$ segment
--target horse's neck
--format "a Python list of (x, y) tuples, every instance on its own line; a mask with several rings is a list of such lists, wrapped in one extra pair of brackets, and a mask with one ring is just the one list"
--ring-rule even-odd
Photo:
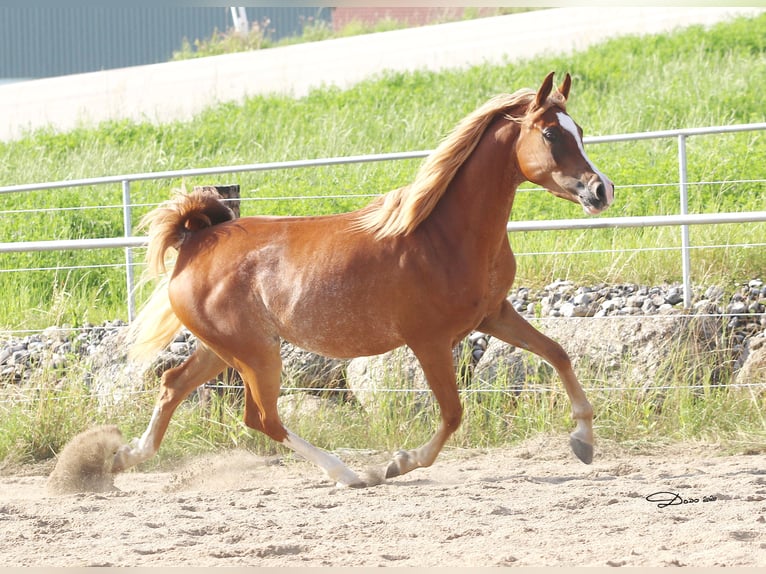
[(517, 127), (506, 120), (494, 124), (487, 130), (474, 151), (459, 170), (441, 201), (439, 212), (447, 221), (454, 234), (477, 238), (484, 242), (498, 242), (507, 241), (507, 226), (517, 186), (524, 180), (520, 174), (513, 149)]

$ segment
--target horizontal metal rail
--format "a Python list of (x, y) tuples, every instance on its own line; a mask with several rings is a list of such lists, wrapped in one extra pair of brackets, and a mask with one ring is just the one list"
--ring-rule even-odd
[(631, 141), (653, 139), (662, 139), (706, 135), (735, 133), (766, 130), (766, 122), (757, 123), (741, 124), (709, 127), (691, 128), (687, 128), (620, 134), (587, 137), (583, 138), (584, 143), (590, 143), (594, 144)]
[(584, 219), (539, 220), (517, 222), (509, 222), (507, 227), (509, 232), (530, 231), (587, 229), (604, 228), (641, 227), (717, 224), (759, 222), (766, 221), (766, 211), (757, 211), (753, 212), (742, 212), (653, 216), (612, 217)]
[(16, 242), (0, 243), (0, 253), (23, 252), (60, 251), (96, 249), (129, 248), (146, 246), (148, 242), (148, 237), (129, 236), (131, 237), (102, 238), (71, 240), (47, 240), (24, 242)]
[(368, 163), (399, 160), (416, 159), (427, 157), (433, 150), (400, 152), (302, 160), (221, 166), (214, 167), (139, 173), (78, 179), (41, 183), (24, 184), (0, 187), (0, 194), (41, 190), (88, 186), (157, 179), (168, 179), (233, 173), (252, 172), (330, 166), (347, 164)]

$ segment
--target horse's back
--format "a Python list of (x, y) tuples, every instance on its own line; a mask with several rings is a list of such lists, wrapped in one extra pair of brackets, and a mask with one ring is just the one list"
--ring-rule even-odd
[(398, 328), (400, 314), (397, 308), (399, 297), (404, 296), (401, 276), (397, 272), (399, 255), (387, 252), (384, 243), (370, 238), (369, 234), (352, 230), (353, 219), (344, 214), (340, 216), (308, 217), (245, 217), (199, 231), (185, 241), (180, 250), (170, 290), (171, 303), (191, 331), (214, 330), (242, 339), (243, 334), (254, 330), (285, 339), (305, 349), (329, 356), (344, 357), (378, 354), (404, 344)]

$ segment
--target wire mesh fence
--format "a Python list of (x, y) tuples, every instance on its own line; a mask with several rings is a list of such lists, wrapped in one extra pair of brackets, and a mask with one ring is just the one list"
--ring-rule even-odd
[[(175, 181), (193, 177), (321, 168), (346, 165), (404, 161), (426, 157), (431, 150), (408, 152), (214, 167), (210, 168), (116, 175), (106, 177), (19, 185), (0, 187), (0, 195), (36, 192), (55, 193), (68, 189), (86, 187), (112, 190), (107, 194), (111, 200), (89, 204), (42, 208), (26, 207), (0, 210), (0, 221), (48, 214), (54, 216), (78, 212), (100, 213), (121, 212), (123, 222), (122, 234), (118, 237), (91, 236), (100, 229), (84, 230), (75, 229), (76, 236), (57, 239), (30, 241), (25, 240), (0, 242), (0, 254), (101, 249), (107, 254), (97, 263), (67, 263), (65, 258), (53, 265), (17, 265), (0, 268), (0, 276), (15, 274), (32, 277), (31, 281), (43, 281), (46, 274), (124, 270), (127, 318), (131, 320), (135, 309), (136, 279), (141, 274), (144, 264), (139, 254), (147, 239), (136, 234), (134, 221), (138, 213), (144, 213), (158, 204), (150, 201), (133, 201), (131, 185), (144, 181)], [(619, 194), (680, 191), (677, 213), (656, 216), (607, 217), (593, 219), (510, 221), (508, 228), (513, 242), (515, 233), (555, 230), (673, 226), (682, 230), (679, 240), (670, 245), (659, 244), (630, 247), (575, 246), (560, 250), (536, 249), (532, 244), (514, 252), (518, 258), (599, 256), (608, 257), (630, 257), (640, 253), (677, 253), (683, 272), (683, 301), (685, 309), (691, 309), (694, 297), (692, 275), (691, 254), (704, 250), (717, 250), (721, 252), (757, 250), (764, 248), (763, 236), (754, 235), (733, 241), (691, 244), (688, 231), (690, 225), (744, 225), (766, 223), (766, 211), (690, 213), (689, 191), (711, 186), (748, 189), (750, 193), (762, 194), (766, 189), (766, 178), (743, 178), (737, 173), (726, 179), (690, 181), (688, 177), (686, 140), (690, 137), (766, 130), (766, 124), (762, 123), (585, 138), (586, 145), (674, 138), (678, 143), (678, 181), (642, 182), (616, 186)], [(339, 201), (365, 202), (378, 195), (364, 190), (354, 194), (346, 190), (336, 194), (276, 195), (265, 197), (246, 193), (241, 199), (243, 206), (253, 205), (252, 211), (262, 212), (262, 205), (303, 203), (302, 212), (321, 211), (320, 204)], [(8, 329), (0, 332), (0, 340), (7, 341), (39, 333), (41, 329)], [(692, 315), (697, 318), (706, 316), (728, 321), (742, 314), (724, 312), (706, 313), (697, 310)], [(585, 389), (594, 392), (618, 392), (624, 388), (605, 385), (593, 385)], [(529, 392), (563, 392), (559, 386), (529, 388)], [(501, 389), (466, 389), (462, 393), (505, 392)], [(620, 321), (622, 316), (610, 315), (588, 319)], [(764, 312), (749, 312), (750, 318), (764, 322)], [(740, 383), (741, 388), (765, 387), (764, 383)], [(520, 194), (536, 193), (538, 189), (527, 187), (520, 190)], [(120, 186), (120, 201), (114, 201), (116, 184)], [(659, 391), (668, 387), (656, 385), (647, 387)], [(71, 327), (73, 331), (86, 330), (93, 327)], [(699, 388), (696, 383), (684, 388)], [(390, 392), (403, 392), (401, 388)]]

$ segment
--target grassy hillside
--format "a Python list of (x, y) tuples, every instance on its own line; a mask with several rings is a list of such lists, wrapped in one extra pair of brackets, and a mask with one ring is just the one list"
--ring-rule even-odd
[[(253, 97), (240, 105), (226, 104), (208, 110), (191, 121), (157, 125), (127, 121), (106, 122), (95, 129), (77, 129), (61, 134), (41, 129), (13, 143), (0, 143), (0, 185), (172, 169), (433, 148), (458, 120), (494, 94), (537, 85), (548, 70), (571, 71), (574, 81), (569, 111), (590, 135), (766, 121), (762, 87), (766, 85), (766, 15), (707, 28), (695, 27), (671, 35), (618, 38), (578, 54), (444, 72), (386, 73), (346, 91), (331, 88), (316, 90), (305, 98)], [(0, 272), (0, 290), (13, 295), (0, 299), (0, 325), (13, 328), (38, 328), (54, 323), (78, 324), (126, 316), (124, 272), (118, 267), (125, 259), (121, 250), (0, 256), (0, 270), (45, 267), (54, 271)], [(511, 236), (515, 252), (523, 254), (589, 249), (604, 251), (596, 254), (520, 256), (518, 284), (540, 284), (559, 277), (581, 282), (607, 281), (660, 282), (677, 280), (681, 274), (678, 253), (645, 249), (680, 244), (678, 228), (573, 232), (542, 232)], [(330, 213), (357, 208), (371, 196), (410, 182), (420, 161), (272, 172), (190, 180), (186, 184), (239, 183), (246, 198), (242, 213)], [(0, 197), (0, 241), (122, 236), (119, 186), (7, 195)], [(689, 179), (711, 183), (690, 188), (692, 212), (763, 210), (764, 183), (731, 183), (766, 178), (766, 139), (760, 132), (689, 139)], [(675, 140), (590, 146), (590, 158), (619, 185), (611, 216), (677, 213), (678, 188), (654, 184), (678, 181)], [(696, 249), (693, 260), (695, 282), (730, 282), (766, 274), (766, 249)], [(539, 192), (519, 193), (512, 217), (517, 220), (582, 217), (580, 208)], [(693, 227), (692, 242), (696, 245), (723, 245), (763, 241), (766, 225)], [(133, 184), (134, 220), (167, 195), (180, 181), (151, 181)], [(308, 195), (338, 195), (336, 199), (309, 202), (274, 199)], [(89, 263), (103, 266), (86, 270), (64, 269)]]

